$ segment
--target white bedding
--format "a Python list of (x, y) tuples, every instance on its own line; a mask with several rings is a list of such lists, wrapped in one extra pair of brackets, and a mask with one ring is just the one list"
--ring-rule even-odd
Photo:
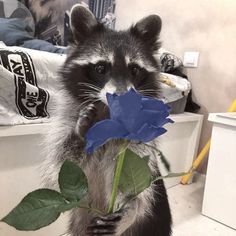
[(50, 117), (50, 110), (53, 104), (56, 95), (55, 90), (55, 86), (57, 83), (57, 72), (65, 60), (66, 55), (55, 54), (42, 51), (33, 50), (17, 47), (8, 47), (0, 44), (0, 125), (10, 125), (47, 122)]

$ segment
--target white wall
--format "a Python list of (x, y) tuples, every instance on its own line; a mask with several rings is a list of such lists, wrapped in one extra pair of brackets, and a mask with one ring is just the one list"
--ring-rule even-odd
[[(202, 107), (200, 113), (205, 114), (205, 119), (201, 140), (200, 147), (202, 147), (211, 133), (211, 124), (206, 121), (209, 112), (224, 112), (236, 96), (236, 0), (190, 0), (186, 1), (172, 0), (148, 0), (144, 1), (138, 0), (117, 0), (117, 29), (124, 29), (132, 23), (149, 14), (156, 14), (160, 15), (163, 21), (163, 28), (161, 38), (164, 47), (182, 58), (185, 51), (193, 50), (200, 52), (199, 67), (196, 69), (187, 69), (187, 74), (193, 86), (193, 95), (195, 99)], [(205, 172), (206, 163), (199, 170)]]

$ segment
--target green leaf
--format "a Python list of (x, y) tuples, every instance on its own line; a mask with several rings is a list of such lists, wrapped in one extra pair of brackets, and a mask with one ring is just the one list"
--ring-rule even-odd
[(26, 231), (39, 229), (48, 225), (55, 221), (59, 217), (60, 213), (56, 210), (59, 206), (66, 203), (66, 202), (62, 195), (58, 192), (53, 190), (47, 189), (39, 189), (32, 192), (25, 196), (21, 202), (5, 217), (0, 221), (2, 221), (14, 227), (18, 230), (22, 230)]
[[(154, 182), (158, 180), (167, 178), (178, 177), (182, 176), (186, 174), (186, 172), (182, 172), (178, 173), (169, 173), (169, 174), (164, 176), (160, 176), (153, 178), (152, 182)], [(130, 195), (132, 196), (127, 196), (126, 200), (124, 201), (122, 205), (118, 210), (120, 210), (124, 208), (128, 203), (129, 202), (136, 198), (136, 196), (134, 196)]]
[(72, 201), (80, 201), (88, 192), (88, 184), (87, 179), (84, 173), (80, 167), (74, 163), (70, 161), (66, 160), (63, 164), (60, 171), (59, 176), (59, 184), (60, 190), (62, 194), (67, 200)]
[(71, 202), (64, 204), (61, 205), (56, 208), (56, 211), (60, 213), (70, 210), (74, 208), (80, 207), (80, 202), (79, 202), (73, 201), (75, 202)]
[(123, 166), (120, 178), (119, 187), (120, 190), (128, 195), (136, 196), (137, 195), (143, 191), (148, 187), (149, 187), (152, 181), (152, 176), (151, 171), (148, 165), (148, 157), (141, 158), (135, 153), (129, 149), (127, 149), (125, 155)]
[(142, 157), (142, 158), (145, 162), (146, 160), (147, 165), (148, 165), (150, 157), (149, 155)]

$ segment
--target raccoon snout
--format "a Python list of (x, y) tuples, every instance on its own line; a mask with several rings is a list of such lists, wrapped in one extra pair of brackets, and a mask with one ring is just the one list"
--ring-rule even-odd
[(106, 104), (107, 104), (106, 94), (108, 93), (112, 94), (116, 93), (116, 94), (120, 95), (126, 92), (131, 88), (134, 88), (131, 83), (128, 82), (123, 80), (124, 81), (110, 81), (107, 83), (105, 85), (101, 90), (100, 95), (99, 95), (102, 102)]
[(119, 95), (120, 95), (128, 91), (129, 88), (128, 87), (126, 83), (118, 83), (115, 85), (116, 89), (115, 93)]
[(125, 93), (132, 88), (135, 89), (133, 85), (130, 83), (117, 83), (115, 87), (116, 87), (116, 89), (115, 93), (119, 95), (121, 95)]

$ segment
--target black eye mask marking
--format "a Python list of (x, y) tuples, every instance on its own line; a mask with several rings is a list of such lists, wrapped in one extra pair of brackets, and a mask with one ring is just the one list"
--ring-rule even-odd
[(136, 64), (131, 64), (128, 66), (129, 70), (129, 71), (132, 77), (133, 76), (134, 77), (139, 75), (141, 73), (142, 69), (141, 67)]
[(108, 69), (107, 63), (103, 62), (100, 62), (94, 65), (94, 69), (95, 73), (101, 75), (105, 75), (108, 71), (109, 67)]

